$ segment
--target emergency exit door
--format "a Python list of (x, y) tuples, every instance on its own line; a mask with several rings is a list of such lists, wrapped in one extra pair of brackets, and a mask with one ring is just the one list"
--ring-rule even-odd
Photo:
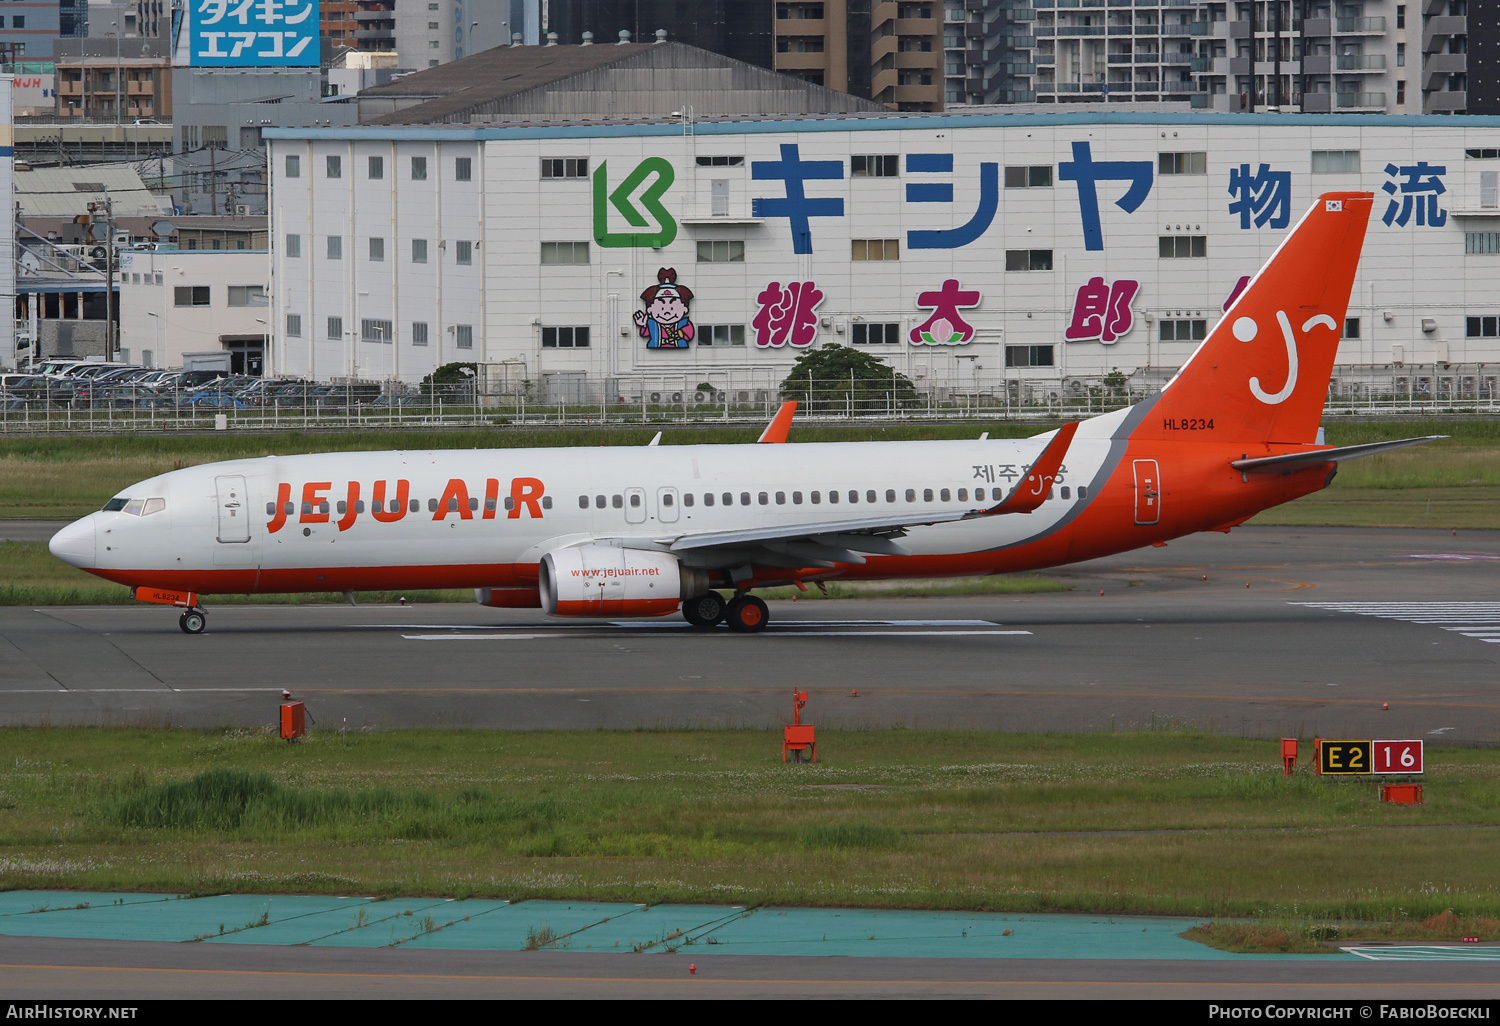
[(246, 499), (245, 480), (243, 476), (222, 476), (216, 478), (218, 504), (218, 541), (222, 543), (247, 543), (250, 539), (248, 505)]
[(1153, 525), (1158, 523), (1159, 518), (1161, 493), (1158, 462), (1153, 459), (1140, 459), (1134, 461), (1135, 502), (1135, 524), (1140, 525)]

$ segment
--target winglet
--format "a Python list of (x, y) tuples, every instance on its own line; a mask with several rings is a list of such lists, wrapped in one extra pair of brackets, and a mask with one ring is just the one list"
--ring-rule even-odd
[(1005, 500), (985, 512), (989, 515), (1016, 513), (1028, 513), (1040, 507), (1047, 497), (1078, 427), (1078, 422), (1072, 422), (1058, 429), (1054, 437)]
[(775, 416), (758, 439), (758, 443), (786, 443), (794, 414), (798, 404), (796, 400), (783, 403)]

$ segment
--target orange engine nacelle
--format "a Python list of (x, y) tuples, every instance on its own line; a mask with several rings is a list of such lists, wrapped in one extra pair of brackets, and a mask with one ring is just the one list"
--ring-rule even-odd
[(485, 606), (500, 608), (540, 608), (542, 604), (539, 590), (534, 587), (527, 588), (491, 587), (474, 589), (476, 602)]
[(708, 590), (707, 571), (686, 568), (670, 553), (592, 544), (556, 550), (545, 555), (540, 564), (539, 585), (542, 608), (550, 615), (587, 617), (664, 615), (677, 611), (682, 600)]

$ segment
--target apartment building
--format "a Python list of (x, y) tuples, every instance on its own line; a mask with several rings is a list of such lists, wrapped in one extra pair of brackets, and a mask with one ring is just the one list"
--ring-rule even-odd
[[(950, 61), (949, 41), (965, 42), (962, 31), (946, 32), (948, 13), (942, 0), (779, 0), (775, 5), (775, 70), (872, 100), (901, 111), (941, 111), (948, 93), (947, 72), (954, 64), (965, 65), (966, 55)], [(956, 8), (960, 26), (968, 14), (960, 3)], [(976, 62), (983, 60), (982, 47), (973, 50)], [(963, 102), (976, 102), (959, 86)], [(982, 16), (982, 5), (975, 0), (973, 14)], [(970, 53), (966, 44), (952, 48), (962, 54)], [(961, 81), (969, 79), (966, 73), (955, 76)]]

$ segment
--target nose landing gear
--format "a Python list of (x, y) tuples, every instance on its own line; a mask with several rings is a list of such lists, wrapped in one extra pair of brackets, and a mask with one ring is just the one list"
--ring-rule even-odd
[(179, 619), (179, 627), (185, 634), (202, 634), (206, 627), (206, 614), (201, 608), (191, 607), (183, 612)]

